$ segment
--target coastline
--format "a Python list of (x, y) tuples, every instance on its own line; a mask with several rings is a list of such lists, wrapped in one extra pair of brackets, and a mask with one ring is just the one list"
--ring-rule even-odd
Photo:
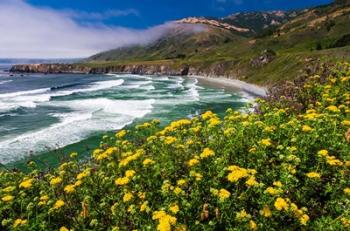
[(212, 86), (217, 87), (221, 87), (229, 89), (240, 90), (244, 91), (253, 95), (263, 97), (267, 96), (268, 89), (265, 87), (260, 86), (253, 84), (248, 83), (240, 80), (228, 78), (226, 77), (214, 76), (208, 77), (196, 75), (189, 75), (188, 78), (194, 78), (203, 83)]

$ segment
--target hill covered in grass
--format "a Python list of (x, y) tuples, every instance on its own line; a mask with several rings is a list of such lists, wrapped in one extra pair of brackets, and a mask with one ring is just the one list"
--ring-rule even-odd
[(286, 84), (278, 89), (268, 98), (259, 100), (255, 112), (248, 114), (228, 109), (223, 119), (209, 111), (196, 118), (175, 121), (162, 128), (157, 120), (138, 125), (134, 129), (120, 131), (111, 137), (105, 136), (93, 152), (89, 161), (84, 163), (78, 161), (79, 152), (70, 154), (70, 161), (62, 163), (59, 167), (44, 172), (36, 168), (35, 162), (29, 162), (30, 172), (26, 173), (4, 169), (0, 171), (0, 218), (2, 230), (156, 230), (164, 231), (179, 230), (349, 230), (350, 224), (350, 144), (350, 63), (340, 63), (333, 66), (323, 66), (319, 72)]
[[(208, 19), (212, 23), (199, 20), (205, 29), (197, 33), (180, 34), (178, 30), (155, 42), (145, 46), (129, 47), (103, 52), (93, 56), (84, 64), (93, 67), (101, 67), (123, 65), (149, 66), (156, 65), (174, 68), (182, 67), (188, 67), (190, 75), (224, 76), (264, 85), (272, 85), (277, 82), (294, 78), (300, 70), (306, 66), (311, 66), (320, 61), (349, 60), (350, 55), (349, 40), (350, 29), (348, 25), (350, 14), (350, 8), (349, 1), (335, 1), (334, 3), (305, 10), (288, 12), (272, 12), (244, 13), (233, 15), (220, 19)], [(199, 25), (197, 20), (182, 20), (179, 25), (187, 24)], [(244, 30), (236, 30), (223, 26), (222, 23), (235, 26)], [(274, 55), (266, 60), (266, 51), (273, 51)]]

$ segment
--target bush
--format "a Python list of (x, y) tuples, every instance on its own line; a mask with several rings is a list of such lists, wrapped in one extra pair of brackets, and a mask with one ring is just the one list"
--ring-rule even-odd
[(310, 76), (303, 84), (298, 94), (308, 105), (298, 111), (290, 110), (288, 98), (281, 96), (275, 103), (258, 99), (259, 109), (256, 113), (246, 114), (228, 108), (225, 118), (220, 118), (210, 110), (199, 117), (172, 122), (168, 127), (161, 128), (156, 120), (139, 125), (133, 129), (120, 131), (113, 137), (103, 137), (100, 147), (93, 152), (91, 160), (87, 163), (78, 162), (77, 153), (71, 153), (71, 161), (63, 163), (58, 168), (48, 172), (40, 172), (33, 161), (28, 164), (33, 169), (29, 174), (7, 171), (0, 171), (0, 219), (3, 230), (173, 230), (348, 230), (350, 226), (350, 145), (350, 108), (350, 65), (346, 63), (338, 66), (324, 79), (317, 75)]

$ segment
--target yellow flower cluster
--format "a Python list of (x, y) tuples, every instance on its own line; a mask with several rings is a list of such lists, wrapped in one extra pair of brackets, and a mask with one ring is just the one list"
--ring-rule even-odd
[(176, 217), (170, 215), (165, 212), (166, 211), (161, 210), (159, 211), (157, 211), (153, 212), (152, 220), (158, 220), (159, 225), (158, 223), (157, 230), (160, 231), (171, 231), (173, 226), (175, 225), (177, 221)]
[(120, 159), (119, 166), (119, 167), (123, 167), (128, 165), (131, 162), (136, 160), (142, 156), (143, 154), (144, 156), (144, 150), (140, 149), (138, 149), (135, 154), (132, 154), (121, 160)]

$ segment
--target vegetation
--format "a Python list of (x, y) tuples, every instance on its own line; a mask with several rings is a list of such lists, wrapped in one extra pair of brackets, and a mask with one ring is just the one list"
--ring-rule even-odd
[(1, 170), (0, 175), (0, 217), (2, 230), (220, 230), (349, 230), (350, 224), (350, 107), (350, 63), (342, 63), (334, 67), (325, 69), (318, 75), (312, 75), (293, 83), (288, 83), (277, 93), (265, 100), (259, 98), (256, 112), (248, 114), (228, 109), (225, 117), (221, 118), (209, 111), (196, 118), (176, 121), (164, 128), (159, 127), (159, 121), (154, 120), (137, 126), (133, 129), (120, 131), (113, 137), (103, 137), (99, 148), (93, 151), (91, 160), (86, 163), (78, 162), (77, 153), (71, 153), (71, 160), (48, 172), (38, 171), (34, 162), (29, 162), (32, 172), (26, 173)]

